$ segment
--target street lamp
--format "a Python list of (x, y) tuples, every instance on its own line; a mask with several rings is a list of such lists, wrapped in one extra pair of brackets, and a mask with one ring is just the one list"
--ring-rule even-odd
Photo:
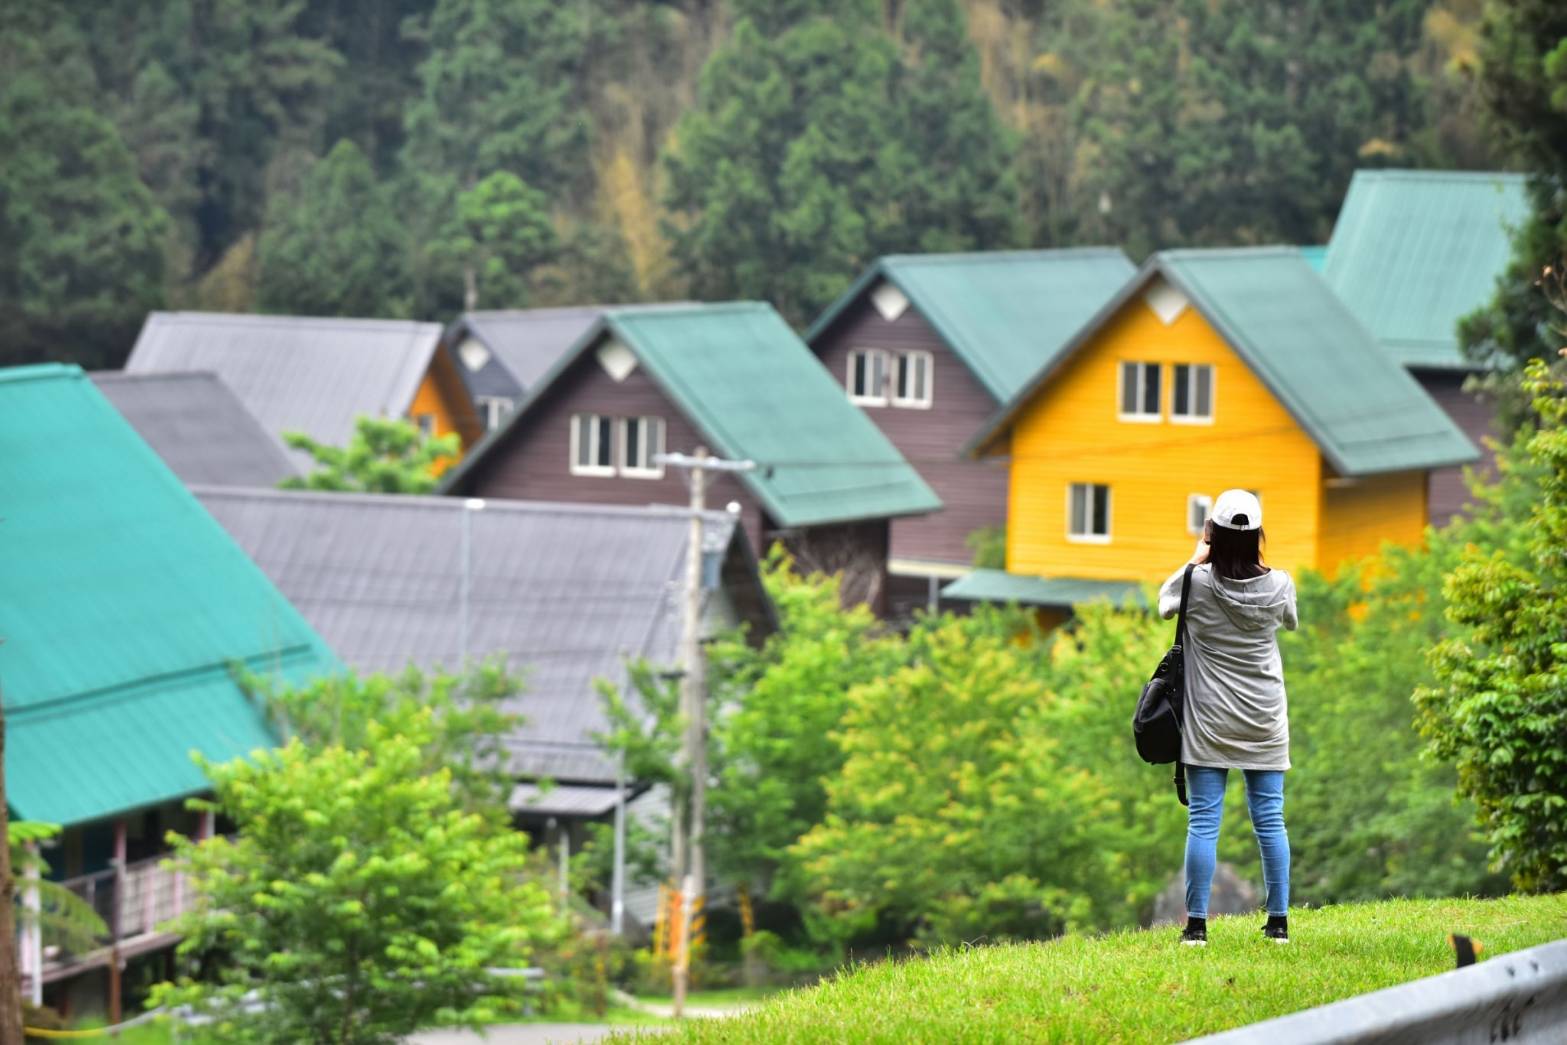
[(461, 536), (461, 577), (459, 631), (460, 670), (466, 670), (469, 653), (469, 604), (471, 581), (472, 517), (485, 508), (485, 501), (481, 498), (468, 498), (463, 501)]

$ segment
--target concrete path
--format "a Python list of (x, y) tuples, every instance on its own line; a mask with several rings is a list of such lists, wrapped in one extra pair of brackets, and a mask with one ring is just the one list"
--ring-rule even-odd
[(618, 1028), (603, 1024), (535, 1023), (488, 1027), (485, 1037), (466, 1030), (447, 1030), (422, 1032), (408, 1040), (416, 1045), (572, 1045), (576, 1043), (597, 1042), (605, 1038)]

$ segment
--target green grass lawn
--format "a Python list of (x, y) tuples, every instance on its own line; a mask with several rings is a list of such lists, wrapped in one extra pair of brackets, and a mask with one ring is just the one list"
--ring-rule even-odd
[[(779, 993), (776, 988), (733, 987), (688, 992), (687, 1004), (694, 1007), (707, 1008), (728, 1008), (755, 1004)], [(642, 1002), (660, 1005), (673, 1005), (673, 996), (665, 994), (637, 994), (636, 998)]]
[(1455, 964), (1446, 933), (1460, 930), (1484, 943), (1482, 959), (1567, 936), (1567, 894), (1494, 900), (1395, 901), (1290, 912), (1292, 943), (1283, 947), (1260, 938), (1261, 915), (1215, 919), (1207, 948), (1178, 947), (1176, 929), (1123, 932), (1100, 937), (1070, 936), (1049, 943), (949, 949), (924, 958), (873, 964), (844, 970), (818, 987), (785, 992), (740, 1017), (688, 1022), (678, 1040), (693, 1042), (1111, 1041), (1168, 1042), (1224, 1030), (1450, 970)]

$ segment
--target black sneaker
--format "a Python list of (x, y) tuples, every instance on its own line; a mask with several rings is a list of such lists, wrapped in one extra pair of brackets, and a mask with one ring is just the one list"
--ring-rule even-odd
[(1279, 944), (1286, 944), (1290, 943), (1287, 925), (1287, 918), (1278, 918), (1270, 916), (1267, 923), (1261, 929), (1264, 938)]
[(1205, 947), (1207, 942), (1205, 919), (1189, 918), (1181, 937), (1180, 942), (1183, 946), (1190, 946)]

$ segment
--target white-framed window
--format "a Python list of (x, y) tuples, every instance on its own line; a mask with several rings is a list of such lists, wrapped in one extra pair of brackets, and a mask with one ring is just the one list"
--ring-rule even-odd
[(1186, 523), (1189, 534), (1198, 535), (1203, 534), (1205, 525), (1211, 513), (1212, 505), (1212, 496), (1201, 494), (1190, 494), (1187, 499), (1186, 516)]
[(1070, 483), (1067, 492), (1067, 538), (1074, 542), (1097, 543), (1109, 543), (1111, 534), (1111, 507), (1109, 486), (1105, 484)]
[(621, 474), (629, 477), (654, 479), (664, 477), (664, 465), (655, 461), (656, 456), (664, 452), (664, 420), (660, 417), (645, 416), (620, 419)]
[(570, 470), (572, 474), (601, 476), (614, 475), (613, 448), (613, 419), (607, 416), (592, 414), (578, 414), (573, 416), (571, 425)]
[(1123, 421), (1146, 422), (1159, 422), (1162, 415), (1161, 384), (1161, 365), (1157, 363), (1135, 362), (1121, 362), (1120, 367), (1120, 387), (1118, 393), (1118, 418)]
[(1214, 366), (1207, 364), (1176, 364), (1173, 368), (1171, 416), (1172, 421), (1183, 423), (1211, 423), (1213, 418), (1214, 382)]
[(499, 427), (515, 406), (515, 401), (509, 397), (485, 396), (475, 396), (475, 404), (486, 431), (490, 431)]
[(846, 387), (851, 401), (863, 405), (887, 405), (888, 353), (879, 349), (862, 349), (848, 352)]
[(933, 400), (933, 358), (931, 353), (926, 351), (911, 351), (899, 354), (895, 361), (892, 404), (899, 407), (930, 408)]

